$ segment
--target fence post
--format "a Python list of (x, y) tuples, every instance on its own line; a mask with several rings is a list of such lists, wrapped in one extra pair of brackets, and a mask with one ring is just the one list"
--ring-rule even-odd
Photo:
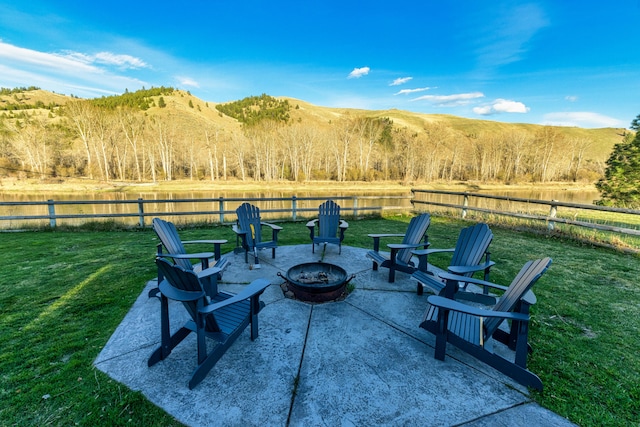
[(144, 213), (144, 205), (143, 200), (142, 198), (138, 198), (138, 206), (139, 220), (139, 224), (140, 228), (144, 228), (145, 226)]
[(292, 219), (295, 223), (297, 216), (297, 198), (294, 194), (292, 197)]
[(358, 198), (359, 197), (355, 196), (353, 198), (353, 214), (356, 219), (358, 216)]
[(46, 202), (48, 202), (48, 210), (50, 221), (50, 225), (51, 229), (56, 227), (56, 223), (55, 208), (54, 200), (50, 199)]
[(221, 225), (224, 224), (224, 197), (220, 197), (219, 200), (219, 213), (220, 211), (219, 217), (219, 221)]
[[(551, 218), (556, 218), (557, 214), (557, 205), (553, 204), (551, 204), (549, 216)], [(555, 222), (551, 220), (549, 221), (548, 222), (548, 229), (549, 231), (553, 231), (555, 227)], [(550, 202), (557, 202), (557, 200), (553, 200)]]
[(468, 200), (469, 200), (467, 192), (466, 194), (465, 192), (463, 200), (462, 217), (463, 219), (466, 218), (467, 214)]

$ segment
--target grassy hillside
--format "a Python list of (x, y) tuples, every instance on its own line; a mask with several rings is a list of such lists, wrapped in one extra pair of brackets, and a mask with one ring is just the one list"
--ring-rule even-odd
[[(387, 110), (370, 110), (322, 107), (294, 98), (280, 97), (289, 101), (291, 108), (291, 122), (300, 122), (312, 127), (321, 128), (328, 126), (331, 122), (347, 117), (357, 118), (361, 117), (390, 118), (396, 127), (404, 127), (420, 132), (429, 124), (437, 123), (469, 135), (484, 133), (488, 134), (513, 130), (525, 130), (534, 134), (542, 126), (533, 124), (516, 124), (485, 120), (469, 119), (450, 115), (432, 114), (425, 114), (393, 109)], [(169, 121), (174, 131), (185, 136), (200, 135), (207, 129), (216, 129), (231, 133), (238, 131), (242, 126), (238, 121), (221, 113), (215, 108), (216, 103), (202, 100), (185, 91), (177, 90), (170, 95), (162, 96), (166, 105), (163, 109), (158, 106), (159, 96), (153, 97), (153, 104), (146, 112), (147, 116)], [(0, 116), (10, 120), (24, 118), (24, 114), (50, 120), (58, 120), (57, 108), (78, 98), (38, 89), (14, 93), (0, 95)], [(586, 159), (602, 162), (607, 159), (614, 144), (620, 141), (625, 129), (616, 128), (588, 129), (572, 127), (553, 127), (560, 133), (570, 138), (585, 138), (592, 141), (586, 153)]]

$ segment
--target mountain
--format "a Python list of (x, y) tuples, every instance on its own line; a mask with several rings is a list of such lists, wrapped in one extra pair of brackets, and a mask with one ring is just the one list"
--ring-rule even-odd
[[(316, 106), (302, 100), (279, 96), (279, 100), (286, 100), (290, 105), (290, 122), (301, 122), (317, 128), (327, 127), (332, 122), (345, 118), (387, 118), (393, 121), (394, 127), (405, 127), (416, 132), (422, 132), (427, 124), (437, 123), (467, 135), (487, 134), (522, 130), (534, 133), (540, 129), (541, 125), (523, 123), (519, 124), (465, 118), (442, 114), (426, 114), (394, 109), (386, 110), (370, 110)], [(198, 134), (200, 129), (214, 128), (232, 132), (240, 129), (242, 125), (239, 121), (219, 112), (216, 107), (219, 103), (203, 101), (186, 91), (176, 90), (169, 95), (162, 96), (166, 105), (163, 109), (157, 106), (160, 96), (151, 97), (155, 103), (146, 112), (148, 116), (171, 120), (178, 131), (188, 134)], [(54, 113), (56, 108), (79, 98), (39, 89), (29, 90), (17, 90), (13, 93), (6, 93), (6, 88), (0, 95), (0, 117), (11, 118), (19, 118), (22, 113), (57, 121), (60, 117)], [(550, 127), (569, 138), (586, 138), (592, 141), (585, 154), (586, 160), (603, 161), (607, 159), (614, 144), (618, 143), (627, 130), (622, 128), (611, 128), (589, 129), (574, 127)]]

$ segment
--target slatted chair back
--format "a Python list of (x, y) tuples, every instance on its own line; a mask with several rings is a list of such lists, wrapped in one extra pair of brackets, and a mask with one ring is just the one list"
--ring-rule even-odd
[[(552, 262), (551, 258), (547, 257), (546, 258), (530, 261), (525, 264), (496, 304), (493, 308), (494, 311), (503, 312), (509, 312), (513, 311), (517, 304), (525, 295), (548, 268)], [(503, 320), (499, 318), (486, 318), (484, 321), (485, 337), (491, 337)]]
[[(173, 223), (158, 218), (154, 218), (152, 224), (154, 231), (169, 254), (186, 254), (186, 250)], [(186, 270), (193, 270), (193, 267), (189, 259), (174, 259), (175, 264), (180, 266)]]
[[(403, 239), (402, 244), (415, 245), (419, 243), (423, 239), (430, 224), (430, 214), (424, 213), (412, 218), (407, 229)], [(415, 247), (404, 249), (399, 250), (395, 261), (407, 264), (410, 262), (412, 255), (412, 251)]]
[[(183, 304), (193, 321), (197, 323), (197, 319), (198, 305), (202, 306), (206, 305), (206, 294), (197, 276), (193, 271), (185, 269), (177, 264), (173, 265), (163, 258), (157, 257), (156, 262), (157, 266), (169, 285), (178, 291), (192, 293), (195, 298), (199, 294), (200, 298), (189, 301), (183, 301)], [(205, 330), (209, 332), (219, 332), (220, 329), (213, 315), (208, 315), (205, 319)]]
[(465, 228), (460, 232), (455, 249), (453, 253), (450, 265), (457, 266), (475, 266), (481, 263), (493, 238), (493, 234), (487, 224), (479, 223)]
[(261, 229), (261, 221), (259, 208), (249, 203), (244, 203), (236, 209), (236, 211), (239, 229), (246, 232), (246, 241), (249, 247), (254, 247), (258, 243), (262, 242)]
[(340, 206), (331, 200), (328, 200), (319, 206), (318, 227), (318, 237), (323, 238), (337, 238), (340, 219)]

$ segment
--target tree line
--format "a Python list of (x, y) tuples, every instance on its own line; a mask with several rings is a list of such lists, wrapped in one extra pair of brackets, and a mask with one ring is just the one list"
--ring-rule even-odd
[(273, 103), (272, 99), (258, 97), (258, 109), (255, 99), (245, 105), (233, 106), (239, 111), (259, 110), (261, 101), (270, 114), (256, 114), (239, 129), (232, 130), (214, 125), (196, 126), (187, 131), (178, 129), (174, 121), (147, 114), (145, 105), (153, 103), (154, 97), (171, 94), (172, 89), (158, 88), (152, 94), (144, 93), (119, 99), (108, 97), (97, 100), (72, 100), (56, 112), (62, 119), (54, 121), (35, 115), (12, 121), (0, 117), (0, 173), (23, 176), (82, 177), (105, 180), (157, 181), (183, 179), (206, 180), (304, 181), (321, 180), (352, 181), (398, 180), (403, 181), (463, 181), (470, 180), (501, 182), (595, 181), (604, 174), (605, 163), (585, 160), (585, 153), (592, 141), (585, 138), (569, 138), (552, 127), (539, 127), (537, 131), (513, 130), (467, 134), (437, 122), (427, 123), (419, 130), (398, 126), (390, 119), (347, 115), (329, 122), (309, 125), (302, 121), (288, 120), (288, 104)]

